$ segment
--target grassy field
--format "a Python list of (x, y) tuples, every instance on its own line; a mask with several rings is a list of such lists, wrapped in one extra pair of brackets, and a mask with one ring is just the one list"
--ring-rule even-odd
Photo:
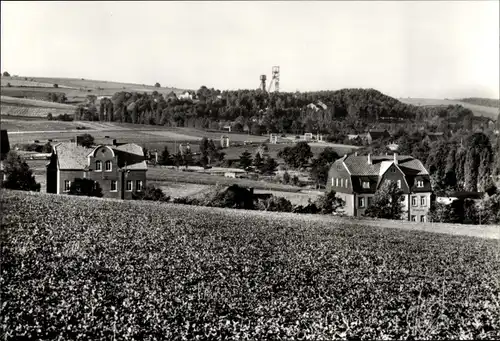
[[(152, 84), (150, 85), (92, 80), (72, 78), (58, 78), (36, 77), (22, 77), (1, 77), (2, 93), (5, 89), (6, 94), (17, 97), (24, 97), (41, 99), (45, 99), (48, 92), (64, 92), (70, 103), (81, 103), (85, 101), (87, 95), (106, 96), (110, 97), (115, 93), (121, 91), (127, 91), (148, 92), (157, 91), (165, 95), (173, 91), (176, 93), (180, 93), (184, 90), (171, 87), (156, 87)], [(58, 84), (58, 88), (54, 88), (53, 84)], [(9, 82), (11, 87), (6, 87)]]
[[(6, 341), (22, 338), (43, 339), (242, 339), (246, 340), (265, 339), (500, 339), (499, 315), (500, 271), (498, 240), (421, 232), (418, 223), (408, 230), (372, 227), (338, 218), (121, 201), (3, 191), (1, 195), (2, 215), (1, 333)], [(453, 233), (470, 232), (467, 228)]]
[(443, 106), (454, 105), (460, 105), (471, 110), (475, 116), (482, 116), (490, 118), (493, 120), (496, 120), (500, 109), (498, 108), (473, 104), (456, 100), (438, 99), (414, 98), (400, 98), (399, 100), (404, 103), (419, 106), (438, 106), (445, 105)]
[(171, 169), (157, 167), (148, 169), (147, 178), (149, 182), (163, 186), (168, 186), (162, 182), (172, 183), (170, 182), (187, 183), (205, 185), (228, 185), (237, 184), (246, 187), (251, 187), (256, 189), (280, 191), (285, 192), (297, 192), (301, 189), (298, 187), (276, 183), (246, 179), (236, 178), (229, 178), (222, 176), (212, 175), (208, 174)]
[(34, 107), (41, 108), (45, 108), (64, 109), (74, 111), (76, 108), (76, 106), (60, 103), (46, 101), (30, 99), (10, 97), (1, 95), (0, 98), (0, 103), (5, 104), (19, 106)]

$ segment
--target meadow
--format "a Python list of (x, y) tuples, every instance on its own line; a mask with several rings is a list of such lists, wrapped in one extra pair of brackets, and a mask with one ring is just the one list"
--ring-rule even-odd
[(4, 340), (25, 339), (147, 339), (151, 340), (212, 339), (365, 339), (500, 339), (499, 315), (500, 269), (498, 240), (417, 231), (419, 224), (410, 230), (374, 227), (338, 218), (211, 208), (62, 196), (45, 194), (2, 191), (1, 202), (3, 209), (1, 236), (1, 333)]
[(474, 104), (469, 103), (457, 100), (441, 99), (414, 98), (413, 98), (399, 98), (398, 100), (404, 103), (419, 106), (441, 106), (456, 105), (460, 105), (471, 110), (475, 116), (482, 116), (487, 117), (495, 121), (497, 119), (500, 109), (497, 107), (486, 106)]
[[(64, 93), (70, 103), (84, 103), (87, 95), (94, 95), (98, 97), (105, 96), (110, 97), (117, 92), (122, 91), (127, 91), (148, 92), (157, 91), (165, 95), (172, 91), (176, 93), (180, 93), (184, 90), (171, 87), (155, 87), (151, 85), (104, 81), (72, 78), (34, 77), (5, 77), (1, 77), (1, 82), (2, 90), (7, 95), (17, 97), (25, 97), (39, 99), (46, 99), (48, 92), (55, 92)], [(53, 84), (59, 84), (56, 89)], [(10, 82), (10, 86), (6, 85)]]

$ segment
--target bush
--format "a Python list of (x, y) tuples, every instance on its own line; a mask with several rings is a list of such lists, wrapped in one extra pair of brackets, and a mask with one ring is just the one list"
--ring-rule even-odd
[(153, 185), (147, 185), (143, 192), (138, 192), (133, 194), (133, 199), (138, 200), (156, 201), (167, 202), (170, 200), (170, 197), (166, 196), (161, 189), (156, 187)]
[(95, 181), (90, 179), (86, 179), (76, 178), (71, 184), (69, 194), (72, 195), (84, 196), (97, 197), (103, 197), (102, 189), (99, 183)]
[(4, 73), (3, 71), (3, 76), (6, 77), (10, 77), (10, 73), (6, 71)]
[(336, 197), (336, 192), (332, 190), (331, 191), (318, 198), (315, 203), (315, 204), (320, 214), (328, 214), (337, 213), (338, 210), (344, 207), (345, 203), (341, 198)]
[(5, 163), (5, 167), (4, 171), (7, 179), (2, 184), (3, 187), (8, 189), (28, 191), (40, 191), (40, 184), (35, 181), (35, 178), (29, 166), (16, 152), (10, 151), (7, 155)]
[(47, 119), (50, 121), (51, 120), (53, 120), (53, 116), (52, 113), (48, 113), (47, 115)]
[(257, 209), (265, 211), (282, 212), (292, 212), (293, 210), (293, 206), (291, 202), (285, 198), (281, 197), (271, 196), (270, 198), (259, 200), (257, 205)]
[(54, 89), (55, 88), (58, 88), (59, 87), (58, 84), (53, 84)]

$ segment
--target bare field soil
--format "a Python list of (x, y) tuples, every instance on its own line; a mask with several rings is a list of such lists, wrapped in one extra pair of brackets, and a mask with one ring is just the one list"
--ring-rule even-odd
[(398, 100), (404, 103), (419, 106), (437, 106), (460, 105), (471, 110), (475, 116), (484, 116), (490, 118), (495, 121), (497, 119), (500, 109), (492, 107), (477, 105), (459, 101), (442, 99), (411, 98), (401, 98)]
[(1, 103), (0, 106), (0, 113), (2, 116), (6, 115), (10, 116), (14, 116), (35, 117), (44, 118), (50, 113), (54, 116), (65, 114), (71, 115), (75, 114), (73, 109), (50, 108), (44, 107), (21, 106), (9, 104), (5, 104)]

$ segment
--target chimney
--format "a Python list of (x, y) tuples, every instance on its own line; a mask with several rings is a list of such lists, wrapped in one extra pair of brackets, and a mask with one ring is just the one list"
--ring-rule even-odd
[(371, 165), (372, 164), (372, 160), (370, 152), (367, 157), (367, 163)]
[(117, 141), (118, 140), (114, 139), (112, 141), (113, 146), (117, 146)]
[(357, 151), (353, 154), (356, 156), (358, 156), (358, 152)]
[(394, 164), (398, 164), (398, 159), (397, 158), (398, 154), (396, 153), (394, 153)]

